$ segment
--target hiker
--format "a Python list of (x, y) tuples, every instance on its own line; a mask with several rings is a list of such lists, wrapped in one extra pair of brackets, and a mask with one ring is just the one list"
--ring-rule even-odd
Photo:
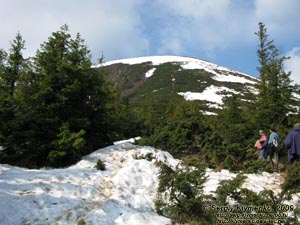
[(290, 164), (294, 161), (296, 160), (300, 161), (300, 123), (296, 123), (294, 126), (293, 131), (289, 133), (285, 140), (285, 147), (288, 151), (288, 164)]
[(275, 131), (275, 129), (271, 127), (269, 130), (270, 132), (270, 136), (268, 141), (268, 145), (274, 150), (274, 148), (277, 148), (280, 144), (280, 140), (279, 136)]
[(272, 126), (269, 130), (270, 132), (270, 136), (268, 142), (267, 153), (266, 158), (268, 154), (273, 169), (275, 172), (278, 168), (279, 153), (278, 151), (280, 144), (280, 139), (278, 134), (276, 133), (274, 128)]
[(260, 139), (258, 139), (255, 145), (260, 152), (260, 158), (264, 160), (266, 159), (266, 154), (265, 150), (266, 152), (267, 142), (267, 138), (263, 130), (261, 130), (259, 131)]

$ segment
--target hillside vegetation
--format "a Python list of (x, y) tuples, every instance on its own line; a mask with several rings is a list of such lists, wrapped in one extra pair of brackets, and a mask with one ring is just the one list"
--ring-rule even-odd
[[(299, 122), (299, 97), (299, 87), (291, 84), (290, 73), (284, 71), (284, 63), (287, 57), (281, 57), (273, 41), (269, 39), (264, 24), (260, 23), (257, 34), (259, 41), (257, 53), (259, 63), (260, 81), (245, 75), (201, 60), (202, 65), (210, 65), (205, 69), (195, 69), (187, 68), (181, 63), (165, 62), (158, 65), (147, 61), (133, 65), (119, 63), (93, 68), (90, 53), (79, 33), (73, 39), (66, 25), (52, 35), (41, 46), (34, 58), (23, 58), (22, 51), (25, 47), (25, 42), (19, 32), (12, 43), (9, 53), (0, 50), (0, 162), (31, 168), (38, 168), (46, 166), (57, 167), (64, 167), (79, 161), (85, 155), (116, 140), (130, 137), (141, 136), (140, 144), (153, 146), (169, 152), (174, 156), (181, 159), (195, 170), (190, 171), (174, 171), (168, 168), (161, 168), (161, 180), (159, 189), (163, 191), (171, 187), (171, 193), (182, 193), (180, 200), (176, 194), (170, 197), (174, 204), (171, 208), (158, 201), (157, 209), (160, 213), (182, 223), (205, 224), (213, 223), (209, 214), (203, 212), (198, 208), (208, 200), (201, 197), (199, 191), (203, 182), (203, 168), (226, 169), (233, 171), (257, 172), (274, 170), (267, 161), (260, 160), (258, 150), (253, 147), (260, 129), (267, 131), (272, 125), (283, 140), (295, 122)], [(299, 165), (295, 164), (287, 168), (287, 178), (283, 186), (283, 193), (278, 199), (270, 192), (260, 196), (244, 191), (236, 192), (244, 177), (239, 177), (231, 182), (224, 183), (223, 189), (218, 190), (219, 198), (212, 200), (217, 204), (225, 204), (224, 196), (230, 195), (241, 204), (274, 204), (282, 201), (283, 197), (299, 191)], [(187, 101), (187, 93), (201, 93), (211, 90), (215, 91), (208, 99)], [(286, 170), (286, 152), (282, 143), (279, 148), (280, 162), (279, 171)], [(229, 76), (231, 80), (224, 80), (224, 76)], [(216, 101), (211, 96), (218, 96)]]

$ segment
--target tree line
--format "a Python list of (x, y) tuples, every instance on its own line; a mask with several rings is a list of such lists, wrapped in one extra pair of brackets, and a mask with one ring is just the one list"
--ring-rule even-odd
[[(259, 65), (258, 68), (260, 79), (256, 86), (258, 93), (253, 93), (253, 100), (250, 102), (241, 101), (238, 95), (234, 95), (224, 98), (223, 109), (215, 116), (198, 115), (202, 104), (196, 101), (192, 102), (181, 100), (175, 103), (171, 103), (164, 110), (165, 114), (165, 118), (158, 123), (154, 123), (149, 135), (142, 140), (142, 144), (152, 145), (169, 151), (176, 156), (183, 157), (190, 155), (201, 161), (208, 166), (238, 170), (245, 169), (254, 172), (265, 167), (265, 163), (258, 160), (258, 152), (253, 146), (258, 136), (258, 131), (262, 129), (266, 131), (267, 135), (270, 127), (274, 127), (277, 131), (283, 140), (292, 127), (294, 123), (299, 122), (299, 99), (295, 98), (295, 94), (299, 94), (299, 85), (293, 84), (290, 78), (290, 72), (285, 71), (284, 64), (289, 58), (281, 55), (273, 40), (270, 39), (266, 27), (264, 23), (258, 23), (259, 29), (255, 34), (258, 39), (258, 46), (257, 53)], [(282, 143), (280, 155), (286, 157), (286, 152)]]
[(70, 34), (68, 26), (64, 24), (59, 31), (53, 33), (41, 46), (34, 57), (25, 59), (22, 52), (25, 48), (25, 42), (19, 32), (12, 43), (8, 54), (1, 49), (0, 56), (0, 145), (4, 149), (0, 153), (0, 162), (29, 167), (54, 166), (66, 166), (79, 160), (81, 156), (101, 147), (111, 144), (114, 139), (126, 137), (126, 131), (131, 129), (127, 127), (120, 128), (120, 124), (129, 127), (130, 123), (124, 124), (127, 117), (127, 107), (123, 103), (116, 92), (111, 89), (104, 76), (105, 71), (92, 69), (91, 55), (79, 33), (73, 39)]
[(257, 52), (259, 64), (260, 81), (257, 85), (258, 94), (253, 96), (253, 102), (242, 102), (236, 94), (224, 100), (224, 107), (217, 116), (209, 116), (203, 115), (198, 111), (202, 107), (200, 102), (188, 102), (179, 97), (162, 106), (154, 102), (148, 102), (141, 106), (132, 105), (120, 97), (105, 78), (105, 70), (92, 68), (91, 55), (79, 33), (72, 39), (67, 25), (62, 26), (60, 30), (54, 33), (42, 44), (34, 57), (24, 58), (22, 52), (25, 48), (25, 42), (19, 32), (12, 42), (8, 53), (0, 49), (0, 145), (3, 149), (0, 153), (0, 162), (29, 167), (53, 166), (57, 167), (66, 166), (80, 160), (81, 156), (89, 153), (99, 148), (110, 144), (115, 140), (140, 135), (144, 137), (140, 143), (154, 146), (169, 151), (177, 157), (194, 156), (208, 165), (214, 167), (218, 166), (235, 169), (242, 169), (246, 167), (257, 159), (256, 153), (252, 151), (254, 141), (257, 137), (257, 131), (274, 125), (281, 136), (285, 135), (291, 126), (299, 117), (299, 100), (293, 97), (293, 93), (299, 93), (299, 87), (291, 84), (290, 73), (284, 71), (284, 62), (289, 58), (281, 57), (278, 49), (268, 35), (264, 23), (259, 23), (259, 28), (256, 34), (258, 38), (258, 48)]

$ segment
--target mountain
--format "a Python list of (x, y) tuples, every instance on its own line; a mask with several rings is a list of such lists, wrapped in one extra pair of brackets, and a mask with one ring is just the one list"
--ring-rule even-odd
[(180, 97), (189, 100), (198, 100), (203, 103), (206, 107), (205, 113), (210, 114), (215, 112), (223, 106), (223, 97), (234, 94), (238, 94), (242, 100), (247, 101), (253, 99), (253, 93), (257, 92), (255, 85), (259, 80), (252, 76), (233, 70), (199, 59), (179, 56), (150, 56), (148, 57), (131, 58), (105, 62), (94, 67), (99, 68), (105, 68), (107, 79), (112, 83), (113, 87), (119, 90), (123, 96), (127, 97), (129, 101), (138, 104), (155, 99), (161, 102), (166, 102), (172, 99)]

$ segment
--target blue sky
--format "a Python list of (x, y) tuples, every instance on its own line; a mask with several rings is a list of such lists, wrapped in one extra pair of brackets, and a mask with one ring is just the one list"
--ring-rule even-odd
[(283, 55), (292, 56), (286, 64), (286, 69), (292, 72), (292, 79), (300, 83), (300, 31), (299, 27), (300, 15), (300, 0), (150, 0), (32, 0), (0, 0), (1, 5), (0, 12), (1, 28), (0, 47), (7, 51), (15, 35), (19, 31), (26, 42), (25, 56), (32, 56), (43, 42), (47, 40), (51, 33), (58, 30), (64, 24), (68, 24), (72, 34), (79, 32), (85, 40), (88, 47), (92, 53), (94, 63), (103, 53), (106, 61), (124, 58), (143, 56), (162, 55), (175, 55), (193, 57), (205, 60), (258, 77), (257, 69), (258, 63), (256, 53), (258, 42), (257, 36), (253, 34), (258, 30), (258, 22), (264, 22), (268, 30), (269, 38), (274, 40), (275, 44)]

